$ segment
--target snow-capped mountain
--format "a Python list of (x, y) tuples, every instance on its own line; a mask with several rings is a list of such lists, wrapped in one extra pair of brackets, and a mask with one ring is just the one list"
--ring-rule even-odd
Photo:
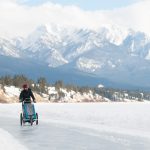
[(115, 25), (107, 25), (97, 30), (83, 29), (79, 29), (71, 27), (63, 27), (55, 25), (48, 26), (44, 25), (39, 27), (32, 33), (26, 38), (21, 38), (10, 40), (0, 39), (0, 45), (1, 49), (0, 54), (5, 56), (18, 57), (25, 59), (30, 59), (41, 64), (45, 64), (51, 68), (59, 68), (67, 70), (69, 72), (75, 69), (80, 72), (89, 73), (97, 77), (105, 78), (112, 81), (140, 86), (148, 86), (148, 78), (146, 74), (150, 73), (150, 38), (145, 33), (141, 32), (136, 32), (130, 29), (131, 30), (122, 29)]
[[(43, 60), (49, 64), (49, 66), (57, 67), (57, 66), (65, 64), (71, 62), (75, 60), (81, 56), (89, 52), (93, 51), (93, 49), (100, 49), (104, 47), (108, 44), (113, 44), (117, 46), (122, 43), (126, 33), (121, 32), (118, 28), (118, 34), (111, 31), (114, 29), (106, 28), (102, 28), (98, 31), (94, 31), (86, 29), (77, 29), (60, 27), (52, 25), (53, 26), (46, 27), (48, 26), (41, 26), (31, 34), (22, 42), (22, 46), (21, 47), (23, 50), (25, 56), (30, 57), (37, 58), (43, 61)], [(56, 60), (56, 65), (55, 63)]]

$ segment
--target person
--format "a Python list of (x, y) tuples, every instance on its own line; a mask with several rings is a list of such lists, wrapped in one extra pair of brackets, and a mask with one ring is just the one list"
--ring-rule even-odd
[(35, 117), (35, 111), (34, 106), (31, 102), (31, 97), (34, 103), (36, 103), (35, 98), (31, 90), (28, 86), (29, 85), (25, 84), (21, 87), (23, 87), (23, 89), (20, 94), (19, 99), (20, 102), (22, 102), (22, 108), (26, 119), (27, 118), (30, 116), (34, 115)]
[(20, 102), (29, 103), (31, 103), (31, 97), (34, 103), (36, 103), (35, 98), (31, 90), (28, 86), (27, 84), (23, 84), (22, 88), (23, 86), (23, 89), (20, 94), (19, 98)]

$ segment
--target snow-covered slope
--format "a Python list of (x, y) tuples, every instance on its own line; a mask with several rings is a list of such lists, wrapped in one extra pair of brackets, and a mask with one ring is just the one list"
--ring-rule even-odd
[(20, 150), (20, 149), (24, 150), (28, 150), (28, 149), (16, 140), (13, 135), (12, 135), (7, 131), (4, 130), (0, 128), (0, 136), (1, 134), (0, 139), (0, 149), (3, 150), (11, 150), (9, 149), (14, 150)]
[(12, 45), (11, 40), (0, 38), (0, 55), (8, 56), (15, 57), (20, 57), (20, 54), (19, 49), (17, 49), (16, 45), (13, 44)]
[[(110, 101), (110, 100), (98, 94), (95, 94), (91, 91), (85, 93), (76, 92), (72, 90), (71, 91), (67, 91), (67, 89), (60, 89), (60, 90), (63, 94), (63, 96), (60, 96), (58, 90), (55, 89), (55, 87), (48, 87), (48, 92), (47, 94), (41, 93), (40, 95), (35, 92), (34, 93), (37, 102), (71, 102), (97, 102)], [(4, 86), (2, 90), (1, 86), (0, 84), (0, 102), (10, 103), (14, 103), (19, 102), (19, 97), (21, 90), (20, 88), (13, 86)]]
[[(93, 88), (89, 89), (86, 87), (80, 87), (80, 88), (69, 86), (71, 85), (65, 86), (67, 87), (60, 88), (53, 86), (45, 86), (45, 91), (47, 92), (41, 92), (33, 91), (35, 97), (37, 102), (41, 102), (54, 103), (52, 102), (61, 103), (69, 103), (88, 102), (134, 102), (145, 102), (150, 101), (150, 97), (149, 99), (150, 94), (146, 92), (140, 92), (130, 91), (120, 90), (106, 89), (103, 84), (99, 84), (95, 89)], [(19, 102), (19, 96), (22, 89), (19, 88), (14, 86), (4, 86), (0, 85), (0, 103), (14, 103)], [(32, 84), (31, 89), (36, 85), (34, 84)]]

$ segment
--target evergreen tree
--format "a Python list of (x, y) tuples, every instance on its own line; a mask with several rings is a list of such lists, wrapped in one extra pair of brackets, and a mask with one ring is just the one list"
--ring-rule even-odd
[(64, 86), (64, 84), (62, 80), (57, 80), (59, 81), (56, 81), (54, 85), (57, 91), (58, 90), (59, 92), (60, 88), (63, 88)]
[(47, 93), (46, 86), (48, 85), (46, 79), (44, 77), (40, 77), (37, 82), (39, 87), (40, 92), (43, 93)]
[(29, 85), (28, 81), (29, 82), (28, 78), (23, 75), (15, 75), (13, 78), (13, 85), (17, 87), (23, 87), (21, 86), (25, 83), (28, 83)]

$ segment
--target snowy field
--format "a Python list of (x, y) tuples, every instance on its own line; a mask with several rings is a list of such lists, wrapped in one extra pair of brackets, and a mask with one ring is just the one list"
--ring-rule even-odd
[(35, 125), (31, 126), (27, 124), (21, 128), (19, 121), (19, 115), (21, 111), (21, 104), (0, 104), (0, 150), (150, 150), (150, 103), (146, 103), (92, 103), (64, 104), (60, 103), (56, 104), (52, 103), (53, 104), (35, 104), (36, 110), (39, 114), (39, 125), (37, 126)]

